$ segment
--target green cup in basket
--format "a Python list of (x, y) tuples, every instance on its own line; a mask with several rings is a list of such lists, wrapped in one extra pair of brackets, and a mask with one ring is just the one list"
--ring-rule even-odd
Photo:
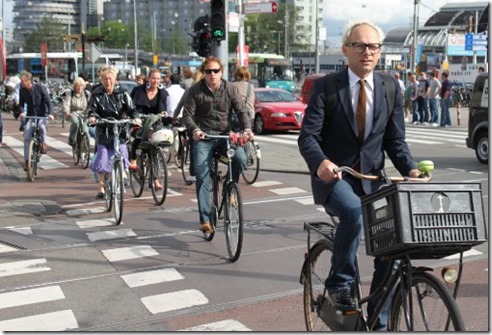
[(430, 174), (434, 169), (434, 165), (433, 161), (428, 160), (424, 160), (417, 163), (417, 169), (422, 172), (423, 172), (424, 176), (428, 177)]

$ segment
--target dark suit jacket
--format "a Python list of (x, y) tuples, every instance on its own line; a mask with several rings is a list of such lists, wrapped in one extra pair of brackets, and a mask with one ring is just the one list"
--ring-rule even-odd
[[(315, 81), (311, 95), (305, 114), (298, 142), (300, 151), (308, 165), (311, 175), (312, 188), (315, 204), (324, 204), (333, 187), (334, 182), (325, 182), (319, 179), (316, 174), (317, 168), (324, 159), (328, 159), (340, 166), (354, 166), (360, 158), (361, 172), (365, 174), (380, 175), (384, 167), (385, 151), (399, 172), (405, 176), (416, 166), (405, 140), (405, 133), (404, 116), (402, 106), (402, 98), (399, 86), (394, 80), (396, 90), (393, 112), (389, 113), (386, 89), (384, 85), (382, 74), (374, 73), (374, 102), (373, 127), (361, 146), (357, 138), (358, 133), (351, 101), (351, 95), (348, 76), (348, 68), (340, 72), (327, 75)], [(381, 186), (380, 182), (363, 181), (362, 185), (366, 194), (376, 190)], [(336, 99), (329, 99), (330, 94), (336, 94)], [(336, 101), (335, 106), (329, 106), (329, 102)]]

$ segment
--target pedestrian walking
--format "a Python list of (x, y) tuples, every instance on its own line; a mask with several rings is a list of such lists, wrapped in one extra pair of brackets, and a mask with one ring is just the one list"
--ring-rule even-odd
[(427, 100), (429, 88), (429, 81), (426, 77), (426, 72), (421, 72), (419, 77), (418, 96), (417, 100), (419, 113), (421, 118), (420, 123), (425, 125), (429, 125), (429, 114)]
[(441, 103), (441, 118), (440, 127), (451, 127), (451, 121), (450, 114), (449, 110), (451, 102), (451, 92), (452, 86), (448, 79), (448, 72), (443, 72), (441, 76), (442, 80), (440, 93)]
[[(401, 92), (403, 101), (407, 100), (405, 98), (405, 96), (406, 90), (404, 82), (400, 78), (400, 74), (399, 72), (395, 72), (393, 75), (395, 79), (398, 83), (400, 87)], [(405, 122), (408, 122), (406, 107), (405, 105)], [(406, 106), (406, 103), (405, 104)]]
[(419, 84), (416, 78), (416, 74), (410, 74), (409, 79), (411, 87), (411, 97), (410, 97), (412, 104), (412, 109), (413, 115), (412, 124), (417, 125), (421, 123), (422, 117), (420, 111), (419, 113), (418, 104), (418, 92)]
[(441, 87), (441, 82), (436, 77), (436, 73), (431, 71), (430, 75), (429, 86), (429, 93), (428, 93), (430, 113), (430, 120), (432, 127), (438, 127), (438, 121), (439, 117), (438, 112), (439, 98), (439, 94)]

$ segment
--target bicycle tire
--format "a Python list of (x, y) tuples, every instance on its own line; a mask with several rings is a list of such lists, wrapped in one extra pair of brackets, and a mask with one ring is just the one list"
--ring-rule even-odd
[(72, 156), (74, 164), (74, 165), (78, 165), (78, 164), (80, 160), (80, 150), (81, 142), (80, 135), (77, 135), (77, 139), (74, 142), (72, 146)]
[[(414, 272), (412, 275), (412, 289), (413, 309), (411, 312), (413, 316), (413, 331), (441, 332), (442, 331), (465, 331), (463, 320), (455, 300), (443, 282), (430, 273), (424, 272)], [(399, 285), (395, 292), (392, 304), (390, 310), (389, 329), (393, 331), (408, 331), (408, 326), (404, 314), (404, 309), (402, 303), (401, 288)]]
[(243, 232), (244, 228), (243, 215), (243, 207), (241, 195), (239, 187), (236, 182), (231, 182), (227, 184), (226, 202), (225, 200), (226, 212), (224, 216), (224, 229), (226, 237), (226, 242), (229, 258), (232, 262), (236, 262), (239, 258), (241, 253), (243, 242)]
[(110, 212), (112, 208), (113, 202), (113, 197), (111, 176), (107, 174), (104, 177), (105, 203), (107, 212)]
[(320, 315), (322, 305), (327, 297), (327, 292), (325, 286), (325, 282), (330, 272), (332, 252), (332, 246), (327, 240), (320, 240), (311, 247), (306, 262), (308, 262), (302, 272), (303, 290), (303, 297), (304, 315), (307, 331), (321, 332), (330, 330), (329, 326), (324, 322)]
[(28, 181), (33, 182), (37, 173), (36, 169), (37, 167), (36, 158), (37, 154), (36, 153), (38, 149), (38, 146), (35, 140), (31, 140), (29, 144), (28, 154), (27, 169), (26, 174), (27, 172), (27, 177)]
[[(157, 148), (153, 150), (151, 167), (150, 180), (151, 190), (154, 200), (155, 204), (159, 206), (163, 204), (166, 198), (168, 185), (168, 181), (166, 157), (162, 149), (161, 148)], [(155, 183), (156, 179), (162, 186), (162, 190), (157, 190), (155, 187)]]
[(143, 152), (137, 156), (136, 160), (137, 162), (137, 170), (129, 170), (130, 184), (134, 197), (140, 197), (142, 194), (144, 189), (146, 177), (146, 171), (148, 164), (147, 159), (147, 155)]
[(123, 199), (125, 188), (123, 176), (123, 163), (120, 159), (119, 161), (115, 162), (114, 169), (113, 174), (114, 172), (114, 178), (113, 183), (114, 190), (113, 194), (114, 202), (114, 212), (115, 224), (118, 225), (121, 223), (123, 212)]
[(191, 156), (190, 147), (188, 143), (187, 145), (183, 147), (183, 150), (181, 154), (181, 158), (182, 164), (181, 168), (183, 180), (184, 181), (186, 185), (192, 185), (193, 183), (190, 172), (190, 154)]
[(257, 179), (259, 174), (260, 164), (260, 160), (257, 156), (257, 148), (254, 142), (247, 142), (243, 147), (246, 153), (247, 158), (245, 167), (241, 174), (246, 184), (250, 185), (254, 183)]
[[(207, 241), (212, 241), (215, 235), (216, 230), (219, 217), (219, 201), (220, 187), (219, 183), (218, 176), (214, 174), (211, 174), (211, 178), (210, 199), (211, 207), (209, 215), (211, 221), (210, 223), (212, 227), (212, 232), (208, 233), (203, 232), (204, 239)], [(215, 169), (217, 168), (217, 164), (214, 160), (211, 164), (215, 164)]]
[(80, 145), (80, 149), (79, 153), (80, 153), (81, 164), (83, 169), (87, 169), (90, 163), (90, 141), (89, 137), (87, 133), (84, 133), (81, 140)]
[(181, 137), (179, 134), (175, 137), (175, 141), (172, 147), (173, 149), (174, 160), (176, 165), (178, 169), (181, 169), (182, 167), (182, 158), (181, 156), (183, 145), (182, 141), (186, 141), (186, 139)]

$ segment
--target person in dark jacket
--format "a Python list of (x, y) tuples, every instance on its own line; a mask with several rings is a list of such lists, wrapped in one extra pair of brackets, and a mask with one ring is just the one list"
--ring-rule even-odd
[[(52, 105), (48, 90), (44, 85), (32, 83), (32, 73), (25, 71), (20, 73), (21, 86), (19, 92), (19, 106), (21, 114), (20, 115), (21, 120), (25, 120), (26, 116), (48, 117), (49, 121), (53, 119), (52, 113)], [(28, 149), (33, 133), (31, 129), (31, 122), (26, 122), (24, 130), (24, 156), (25, 162), (24, 171), (27, 171), (28, 157)], [(39, 124), (41, 132), (41, 141), (40, 152), (44, 155), (47, 151), (47, 145), (46, 141), (47, 131), (46, 125), (47, 119), (39, 120)], [(27, 106), (27, 110), (23, 109)]]
[[(199, 210), (200, 230), (206, 233), (212, 232), (210, 213), (211, 206), (210, 197), (210, 166), (214, 150), (221, 145), (226, 145), (223, 141), (213, 139), (204, 141), (205, 134), (224, 134), (231, 131), (230, 114), (236, 112), (244, 127), (244, 134), (251, 140), (254, 136), (251, 130), (251, 121), (245, 103), (236, 86), (232, 83), (222, 79), (223, 66), (219, 58), (212, 56), (205, 58), (200, 70), (204, 74), (204, 78), (196, 84), (190, 87), (184, 106), (182, 122), (193, 134), (194, 145), (193, 149), (194, 163), (194, 168), (196, 176), (196, 188)], [(244, 168), (247, 158), (243, 148), (238, 148), (232, 159), (232, 178), (237, 181), (241, 172)]]
[[(107, 118), (112, 117), (118, 120), (128, 118), (132, 118), (135, 122), (139, 122), (138, 116), (138, 112), (130, 96), (127, 92), (115, 88), (117, 73), (116, 68), (109, 66), (101, 69), (100, 74), (100, 78), (102, 85), (97, 87), (92, 91), (88, 109), (88, 123), (93, 124), (97, 118)], [(114, 153), (113, 144), (114, 134), (112, 130), (112, 125), (103, 125), (96, 126), (96, 135), (97, 149), (96, 156), (90, 168), (98, 175), (98, 189), (97, 198), (101, 199), (105, 197), (104, 190), (104, 175), (111, 173), (111, 167), (110, 160)], [(120, 145), (120, 151), (123, 157), (125, 169), (128, 168), (128, 153), (126, 143), (128, 136), (127, 132), (123, 131), (120, 135), (122, 141)]]

